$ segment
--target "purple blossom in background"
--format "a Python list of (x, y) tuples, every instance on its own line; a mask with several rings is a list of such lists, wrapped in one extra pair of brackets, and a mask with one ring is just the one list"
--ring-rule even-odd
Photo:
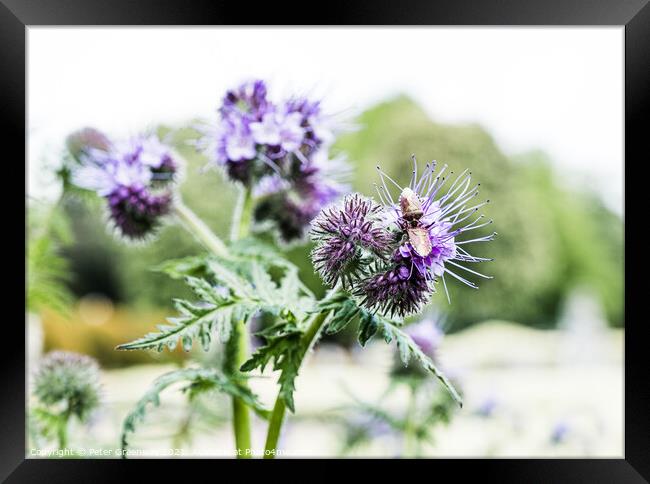
[(498, 405), (498, 401), (494, 397), (490, 396), (483, 399), (480, 403), (476, 411), (478, 415), (486, 418), (493, 416), (494, 412)]
[(349, 189), (339, 181), (350, 171), (340, 160), (330, 160), (328, 156), (329, 147), (334, 138), (328, 117), (322, 113), (320, 103), (303, 98), (294, 98), (278, 103), (269, 100), (266, 84), (260, 80), (245, 83), (227, 92), (219, 109), (220, 119), (217, 128), (207, 130), (199, 144), (208, 153), (215, 164), (222, 167), (229, 178), (252, 190), (257, 201), (254, 219), (258, 222), (270, 222), (276, 227), (282, 240), (288, 242), (303, 238), (309, 224), (322, 208), (334, 201)]
[(425, 354), (433, 359), (444, 337), (444, 333), (436, 323), (436, 322), (430, 319), (424, 319), (416, 323), (405, 326), (405, 331), (413, 340)]
[(553, 444), (557, 444), (561, 443), (565, 441), (571, 429), (570, 425), (564, 420), (559, 420), (554, 426), (551, 433), (551, 441)]
[(173, 196), (170, 186), (175, 177), (178, 167), (169, 147), (161, 142), (156, 136), (141, 136), (112, 143), (105, 149), (89, 148), (82, 160), (82, 166), (73, 173), (72, 182), (81, 188), (94, 191), (107, 200), (110, 218), (123, 236), (134, 240), (141, 239), (150, 234), (159, 224), (159, 218), (170, 211)]

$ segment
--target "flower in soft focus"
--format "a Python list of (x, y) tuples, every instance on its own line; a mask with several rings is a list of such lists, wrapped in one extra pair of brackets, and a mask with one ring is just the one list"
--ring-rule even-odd
[(479, 416), (487, 418), (492, 416), (498, 406), (498, 402), (496, 398), (492, 396), (488, 396), (481, 401), (476, 411)]
[(378, 216), (381, 211), (381, 207), (372, 201), (357, 194), (353, 194), (345, 197), (341, 204), (323, 210), (320, 214), (312, 223), (311, 235), (319, 243), (313, 250), (311, 256), (315, 267), (325, 282), (334, 287), (339, 280), (345, 283), (364, 269), (364, 259), (369, 259), (366, 255), (367, 251), (377, 254), (385, 254), (390, 242), (390, 235), (380, 226)]
[[(439, 357), (439, 352), (441, 344), (444, 338), (444, 333), (441, 327), (439, 316), (428, 316), (417, 322), (409, 324), (404, 327), (404, 332), (408, 335), (424, 354), (437, 364), (440, 364)], [(395, 352), (391, 376), (396, 377), (421, 378), (428, 379), (430, 373), (420, 365), (405, 365), (402, 360), (398, 351)]]
[(571, 430), (570, 424), (563, 420), (559, 420), (554, 426), (552, 430), (550, 439), (553, 444), (559, 444), (565, 441), (567, 437)]
[(69, 152), (77, 161), (81, 161), (84, 156), (87, 156), (92, 149), (105, 151), (109, 149), (111, 144), (109, 139), (105, 134), (94, 128), (90, 127), (86, 127), (70, 134), (66, 139), (66, 147)]
[(141, 239), (153, 233), (160, 223), (160, 217), (170, 212), (173, 196), (171, 183), (175, 180), (179, 165), (172, 155), (171, 148), (152, 135), (135, 137), (127, 140), (111, 143), (104, 149), (89, 147), (82, 158), (82, 166), (73, 172), (72, 181), (78, 187), (93, 191), (107, 200), (110, 219), (122, 235), (132, 240)]
[(329, 148), (334, 139), (331, 121), (321, 110), (320, 103), (303, 98), (294, 98), (278, 103), (269, 100), (265, 81), (257, 80), (245, 83), (227, 92), (219, 109), (219, 121), (217, 126), (206, 129), (198, 145), (207, 153), (214, 164), (223, 168), (228, 178), (242, 184), (252, 191), (257, 201), (254, 220), (261, 223), (268, 222), (275, 226), (283, 242), (289, 242), (303, 238), (308, 225), (323, 207), (334, 201), (349, 189), (342, 182), (349, 170), (341, 159), (328, 159)]
[[(352, 291), (368, 309), (379, 310), (388, 315), (403, 317), (418, 312), (428, 301), (435, 289), (434, 284), (440, 278), (447, 293), (445, 276), (449, 275), (474, 288), (475, 284), (457, 272), (465, 271), (483, 278), (491, 278), (464, 265), (491, 260), (470, 255), (465, 248), (466, 244), (492, 240), (496, 234), (460, 240), (463, 234), (489, 225), (492, 221), (483, 221), (483, 215), (474, 216), (478, 210), (489, 201), (474, 204), (478, 186), (471, 183), (471, 173), (464, 172), (447, 185), (446, 166), (436, 174), (436, 162), (428, 163), (422, 175), (418, 178), (416, 162), (413, 158), (414, 167), (409, 185), (404, 188), (379, 169), (382, 185), (376, 188), (383, 208), (374, 211), (373, 237), (383, 234), (381, 239), (387, 241), (385, 249), (366, 260), (367, 271), (352, 273)], [(352, 260), (353, 250), (342, 242), (346, 240), (346, 225), (336, 222), (329, 225), (328, 237), (316, 237), (317, 246), (313, 253), (315, 265), (328, 284), (335, 284), (340, 279), (338, 262)], [(398, 188), (394, 198), (389, 187)], [(321, 216), (327, 221), (327, 211)]]
[(99, 407), (100, 399), (99, 367), (94, 359), (85, 355), (69, 352), (55, 351), (45, 355), (33, 377), (34, 394), (41, 403), (49, 407), (60, 407), (63, 412), (76, 416), (84, 422), (95, 408)]
[(431, 319), (424, 319), (416, 323), (405, 326), (405, 333), (409, 335), (422, 351), (428, 356), (433, 359), (444, 337), (444, 333), (436, 322)]

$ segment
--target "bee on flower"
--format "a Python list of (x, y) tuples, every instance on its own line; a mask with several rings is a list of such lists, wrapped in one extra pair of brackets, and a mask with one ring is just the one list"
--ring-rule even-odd
[(326, 283), (333, 285), (340, 280), (346, 280), (352, 291), (366, 308), (380, 311), (386, 315), (404, 317), (417, 312), (428, 302), (435, 289), (434, 285), (440, 278), (447, 293), (446, 276), (452, 277), (473, 288), (479, 287), (462, 274), (466, 272), (482, 278), (491, 278), (467, 266), (490, 259), (471, 256), (465, 247), (469, 244), (492, 240), (496, 233), (474, 238), (461, 239), (465, 234), (493, 223), (477, 213), (488, 201), (475, 203), (479, 184), (471, 184), (471, 173), (464, 171), (448, 184), (445, 166), (438, 172), (436, 162), (428, 163), (420, 177), (417, 172), (417, 162), (413, 157), (413, 171), (409, 186), (402, 187), (378, 167), (381, 184), (376, 186), (380, 205), (356, 195), (348, 195), (340, 205), (324, 210), (312, 225), (312, 234), (317, 244), (312, 255), (316, 267)]

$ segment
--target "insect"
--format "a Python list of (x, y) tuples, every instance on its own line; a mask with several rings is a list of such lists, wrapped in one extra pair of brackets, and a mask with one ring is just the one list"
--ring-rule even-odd
[(421, 202), (417, 194), (411, 189), (409, 187), (405, 187), (401, 192), (399, 201), (403, 218), (410, 221), (418, 220), (424, 215)]
[[(424, 214), (421, 202), (417, 194), (411, 189), (407, 187), (402, 190), (400, 197), (400, 208), (404, 219), (414, 225)], [(407, 231), (409, 242), (419, 257), (426, 257), (432, 252), (432, 245), (429, 236), (428, 230), (424, 228), (415, 226), (408, 226)]]
[(409, 241), (416, 253), (421, 257), (426, 257), (430, 254), (432, 250), (432, 246), (431, 241), (429, 237), (429, 233), (427, 229), (419, 227), (411, 227), (407, 229)]

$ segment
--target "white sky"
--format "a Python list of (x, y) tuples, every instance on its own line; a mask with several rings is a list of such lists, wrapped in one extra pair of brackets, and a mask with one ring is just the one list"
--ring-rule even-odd
[(600, 191), (610, 207), (622, 214), (623, 198), (623, 28), (173, 28), (28, 28), (28, 65), (29, 193), (37, 198), (51, 196), (57, 189), (40, 167), (57, 161), (66, 133), (89, 124), (115, 135), (130, 134), (159, 123), (177, 124), (194, 117), (212, 117), (225, 89), (255, 76), (269, 80), (273, 98), (297, 91), (325, 97), (325, 109), (355, 113), (401, 92), (410, 95), (438, 122), (480, 122), (509, 154), (536, 148), (545, 149), (570, 183), (582, 183)]

